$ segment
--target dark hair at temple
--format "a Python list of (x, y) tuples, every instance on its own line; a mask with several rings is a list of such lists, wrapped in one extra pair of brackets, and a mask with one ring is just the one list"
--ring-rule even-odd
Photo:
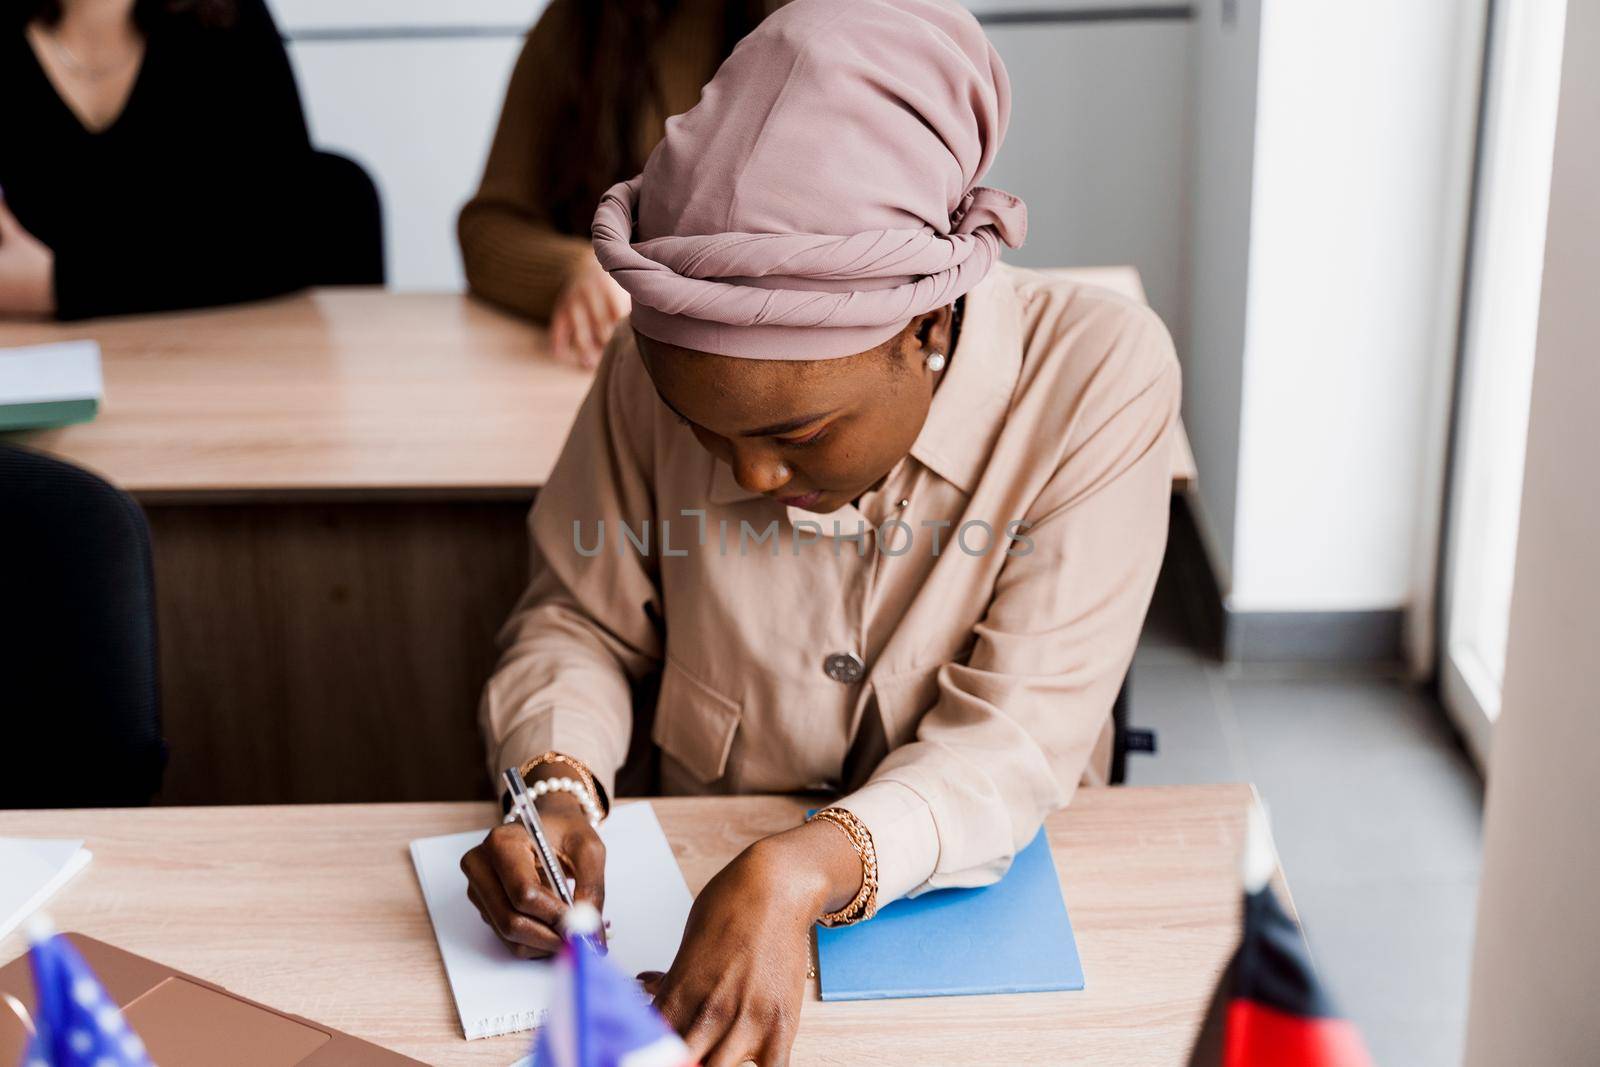
[[(565, 105), (556, 127), (564, 132), (563, 149), (542, 162), (548, 169), (549, 208), (551, 223), (562, 232), (587, 236), (595, 209), (606, 188), (641, 171), (645, 160), (638, 153), (638, 119), (648, 101), (660, 98), (649, 53), (664, 24), (677, 12), (680, 0), (577, 0), (567, 10), (576, 31), (572, 60), (550, 71), (554, 91)], [(781, 5), (782, 0), (725, 0), (721, 37), (715, 59), (718, 65), (766, 15)]]

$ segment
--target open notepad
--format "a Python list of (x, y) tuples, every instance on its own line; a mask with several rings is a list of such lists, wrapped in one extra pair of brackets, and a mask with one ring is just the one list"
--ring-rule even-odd
[[(527, 1030), (540, 1024), (550, 997), (550, 964), (519, 959), (512, 956), (468, 899), (466, 879), (459, 866), (462, 855), (484, 839), (484, 830), (413, 840), (411, 852), (466, 1037), (473, 1039)], [(608, 951), (614, 963), (629, 975), (648, 970), (667, 971), (681, 941), (692, 898), (667, 841), (649, 803), (619, 804), (599, 829), (607, 850), (605, 918), (610, 922)]]
[(90, 861), (91, 853), (82, 847), (83, 840), (17, 838), (0, 838), (0, 938), (4, 937), (24, 921)]

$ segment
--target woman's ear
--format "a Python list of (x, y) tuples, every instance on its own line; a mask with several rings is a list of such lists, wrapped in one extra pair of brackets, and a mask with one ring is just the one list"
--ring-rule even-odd
[(921, 348), (943, 350), (948, 348), (949, 329), (952, 318), (952, 306), (945, 306), (927, 312), (913, 320), (913, 334)]

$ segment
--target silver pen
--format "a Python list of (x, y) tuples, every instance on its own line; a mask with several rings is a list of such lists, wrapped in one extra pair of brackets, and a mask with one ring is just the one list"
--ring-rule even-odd
[(509, 791), (511, 811), (519, 815), (522, 824), (531, 838), (544, 875), (565, 905), (571, 907), (574, 901), (565, 873), (545, 831), (534, 803), (518, 767), (509, 767), (502, 774)]

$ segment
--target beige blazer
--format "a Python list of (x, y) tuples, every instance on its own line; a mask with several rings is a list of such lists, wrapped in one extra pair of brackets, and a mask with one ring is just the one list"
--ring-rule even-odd
[(1131, 658), (1165, 546), (1179, 371), (1168, 334), (1150, 309), (1102, 289), (1001, 266), (969, 294), (962, 332), (916, 444), (876, 490), (831, 516), (815, 516), (743, 490), (656, 396), (626, 325), (617, 331), (555, 469), (530, 514), (533, 579), (502, 633), (504, 655), (481, 701), (492, 772), (551, 748), (584, 760), (609, 790), (628, 749), (634, 682), (662, 671), (652, 736), (662, 751), (663, 790), (676, 793), (830, 791), (872, 831), (880, 862), (880, 902), (931, 888), (992, 883), (1082, 780), (1104, 774), (1111, 706)]

